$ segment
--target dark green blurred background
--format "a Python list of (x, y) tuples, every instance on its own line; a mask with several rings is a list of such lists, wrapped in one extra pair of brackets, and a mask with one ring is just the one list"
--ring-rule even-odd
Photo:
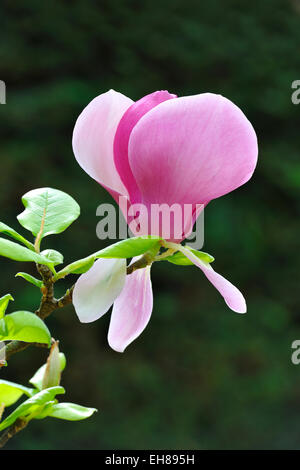
[[(300, 448), (300, 367), (291, 363), (291, 342), (300, 337), (299, 292), (299, 265), (300, 107), (291, 103), (291, 83), (300, 78), (300, 2), (279, 0), (244, 2), (237, 0), (199, 2), (195, 0), (130, 1), (110, 0), (99, 2), (85, 0), (42, 2), (35, 0), (2, 1), (0, 15), (0, 78), (7, 84), (7, 105), (0, 105), (1, 181), (0, 199), (1, 221), (19, 229), (15, 216), (22, 211), (20, 196), (35, 187), (51, 186), (70, 193), (81, 205), (82, 215), (65, 233), (44, 239), (44, 248), (54, 248), (64, 252), (66, 263), (105, 246), (96, 237), (96, 207), (102, 202), (111, 200), (104, 190), (81, 170), (72, 155), (71, 136), (76, 117), (92, 98), (110, 88), (120, 91), (135, 100), (152, 91), (166, 89), (179, 95), (188, 95), (209, 91), (223, 94), (241, 107), (256, 129), (260, 148), (259, 164), (252, 180), (242, 188), (208, 205), (205, 216), (205, 250), (216, 256), (215, 269), (241, 288), (247, 298), (248, 314), (243, 316), (230, 311), (219, 294), (196, 268), (157, 263), (153, 270), (155, 304), (152, 319), (142, 336), (122, 354), (109, 350), (106, 338), (109, 315), (93, 324), (81, 325), (71, 307), (56, 313), (48, 319), (48, 325), (69, 360), (62, 383), (67, 389), (66, 400), (99, 408), (99, 413), (87, 421), (72, 423), (57, 420), (35, 421), (9, 443), (9, 449), (275, 449)], [(1, 295), (11, 292), (16, 300), (9, 310), (32, 309), (38, 304), (38, 293), (34, 287), (13, 276), (18, 270), (34, 273), (34, 267), (1, 259)], [(45, 350), (29, 349), (11, 358), (8, 367), (1, 371), (1, 377), (25, 384), (46, 357)], [(71, 278), (59, 289), (58, 294), (71, 284)]]

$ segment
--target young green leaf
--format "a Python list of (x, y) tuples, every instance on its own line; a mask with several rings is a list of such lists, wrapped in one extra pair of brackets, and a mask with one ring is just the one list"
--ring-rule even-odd
[(0, 223), (0, 232), (4, 233), (6, 235), (10, 236), (15, 239), (24, 244), (28, 248), (32, 250), (34, 250), (34, 245), (13, 229), (7, 225), (1, 222)]
[[(185, 256), (180, 252), (176, 252), (176, 253), (168, 257), (164, 258), (164, 260), (168, 261), (173, 264), (185, 266), (189, 265), (193, 265), (193, 263)], [(207, 253), (200, 251), (195, 250), (187, 246), (186, 246), (190, 251), (198, 257), (198, 258), (207, 263), (210, 263), (214, 261), (213, 257)]]
[(81, 274), (87, 272), (93, 265), (95, 261), (93, 258), (89, 257), (82, 259), (77, 262), (73, 263), (71, 263), (77, 266), (73, 266), (72, 271), (71, 269), (70, 273), (75, 274)]
[(93, 255), (91, 255), (87, 257), (76, 261), (68, 265), (60, 271), (57, 273), (56, 277), (57, 279), (62, 278), (69, 274), (73, 273), (74, 274), (79, 274), (83, 273), (87, 271), (93, 266), (95, 259)]
[(71, 273), (76, 273), (85, 272), (92, 266), (94, 261), (98, 258), (130, 258), (141, 255), (150, 250), (159, 249), (160, 245), (160, 237), (141, 236), (143, 237), (135, 237), (123, 240), (98, 251), (87, 257), (76, 261), (67, 266), (57, 273), (57, 278), (61, 278)]
[[(45, 374), (46, 370), (47, 363), (46, 363), (38, 369), (34, 375), (29, 381), (31, 384), (39, 390), (42, 390), (43, 379)], [(66, 359), (64, 354), (63, 353), (59, 353), (60, 365), (60, 371), (61, 373), (64, 369), (66, 365)]]
[(28, 282), (34, 285), (39, 288), (40, 288), (43, 286), (43, 282), (41, 280), (37, 279), (36, 278), (32, 276), (27, 273), (22, 272), (18, 272), (15, 276), (16, 277), (21, 277), (25, 279)]
[(76, 421), (86, 419), (93, 415), (98, 409), (84, 407), (76, 404), (70, 403), (58, 403), (51, 405), (47, 411), (47, 416), (70, 421)]
[(11, 294), (7, 294), (0, 298), (0, 319), (2, 319), (4, 317), (8, 304), (10, 300), (14, 301), (13, 296), (12, 298)]
[(23, 394), (27, 395), (29, 397), (33, 396), (37, 392), (33, 389), (8, 381), (0, 379), (0, 403), (4, 403), (6, 407), (11, 405), (15, 403)]
[(47, 250), (43, 250), (40, 254), (45, 257), (55, 266), (59, 264), (63, 263), (63, 255), (59, 252), (53, 249), (45, 249)]
[(64, 387), (57, 386), (42, 391), (37, 393), (17, 407), (7, 418), (0, 423), (0, 431), (1, 431), (14, 423), (18, 418), (22, 418), (28, 421), (36, 417), (41, 413), (46, 406), (52, 402), (57, 394), (64, 394), (65, 392)]
[(50, 266), (54, 265), (49, 259), (38, 254), (14, 242), (4, 239), (0, 238), (0, 255), (11, 259), (16, 261), (29, 262), (33, 262)]
[(17, 311), (4, 317), (0, 321), (0, 341), (17, 340), (28, 342), (46, 343), (46, 344), (50, 345), (51, 337), (49, 330), (43, 321), (36, 315), (27, 311)]
[(40, 233), (40, 239), (51, 234), (57, 234), (63, 232), (73, 221), (77, 219), (80, 213), (80, 208), (76, 201), (69, 195), (59, 190), (51, 188), (41, 188), (27, 192), (22, 198), (25, 209), (17, 218), (21, 225), (32, 232), (36, 236)]
[(101, 250), (93, 254), (94, 259), (99, 258), (132, 258), (141, 255), (157, 246), (158, 247), (160, 246), (159, 242), (160, 238), (158, 237), (143, 236), (139, 237), (135, 237), (120, 241)]

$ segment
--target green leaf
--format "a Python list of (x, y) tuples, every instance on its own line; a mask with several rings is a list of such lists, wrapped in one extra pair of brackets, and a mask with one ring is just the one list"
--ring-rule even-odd
[(6, 407), (11, 405), (15, 403), (23, 394), (27, 395), (29, 397), (33, 396), (37, 392), (33, 389), (8, 381), (0, 379), (0, 404), (3, 403)]
[(61, 191), (51, 188), (40, 188), (27, 192), (22, 198), (25, 209), (17, 218), (21, 225), (32, 232), (36, 237), (41, 230), (41, 239), (46, 236), (63, 232), (73, 221), (77, 219), (80, 213), (80, 208), (76, 201), (69, 195)]
[(80, 260), (77, 262), (75, 262), (78, 267), (73, 267), (70, 273), (75, 274), (81, 274), (87, 272), (93, 265), (95, 261), (94, 258), (88, 257), (87, 258)]
[(50, 345), (51, 337), (49, 330), (43, 321), (36, 315), (27, 311), (17, 311), (4, 317), (0, 321), (0, 341), (17, 340), (28, 342), (46, 343), (46, 344)]
[(29, 248), (29, 249), (34, 250), (34, 245), (13, 229), (7, 225), (1, 222), (0, 223), (0, 232), (1, 232), (17, 240), (22, 243)]
[(36, 278), (32, 276), (27, 273), (22, 272), (18, 272), (15, 276), (16, 277), (21, 277), (25, 279), (28, 282), (34, 285), (39, 288), (40, 288), (43, 286), (43, 282), (41, 280), (37, 279)]
[[(30, 380), (29, 382), (35, 387), (40, 390), (42, 390), (43, 379), (45, 374), (47, 363), (46, 363), (38, 369), (34, 375)], [(63, 353), (59, 353), (60, 363), (60, 371), (62, 372), (64, 369), (66, 365), (66, 359), (64, 354)]]
[(86, 419), (93, 415), (98, 409), (84, 407), (76, 404), (70, 403), (59, 403), (51, 406), (47, 411), (47, 416), (70, 421), (76, 421)]
[(62, 264), (64, 259), (63, 255), (59, 252), (53, 249), (45, 249), (47, 250), (43, 250), (40, 254), (45, 257), (55, 266), (59, 264)]
[(58, 272), (56, 277), (57, 279), (65, 277), (66, 275), (71, 273), (75, 274), (79, 274), (83, 273), (87, 271), (93, 266), (95, 259), (96, 258), (92, 255), (91, 255), (87, 257), (76, 261), (68, 265), (60, 271)]
[(32, 397), (28, 399), (16, 408), (5, 420), (0, 423), (0, 431), (12, 425), (18, 418), (22, 418), (28, 421), (36, 417), (41, 413), (42, 413), (44, 408), (51, 403), (57, 394), (64, 394), (65, 392), (63, 387), (57, 386), (59, 387), (53, 387), (39, 392)]
[(2, 319), (4, 317), (8, 304), (10, 300), (14, 301), (13, 296), (12, 298), (11, 294), (7, 294), (0, 298), (0, 319)]
[(153, 237), (143, 236), (141, 237), (135, 237), (120, 241), (101, 250), (97, 252), (93, 255), (95, 259), (98, 258), (130, 258), (141, 255), (157, 246), (158, 247), (160, 246), (159, 242), (160, 238), (158, 237)]
[(50, 266), (53, 264), (49, 259), (38, 254), (14, 242), (4, 239), (0, 238), (0, 255), (17, 261), (26, 262), (33, 262)]
[(94, 261), (98, 258), (132, 258), (144, 254), (145, 252), (155, 250), (160, 248), (160, 237), (141, 236), (143, 237), (135, 237), (123, 240), (98, 251), (87, 257), (76, 261), (67, 266), (57, 273), (57, 278), (60, 278), (72, 273), (86, 272), (92, 266)]
[[(165, 258), (164, 260), (168, 261), (173, 264), (185, 266), (189, 265), (193, 265), (193, 264), (185, 255), (180, 252), (176, 252), (175, 254)], [(207, 253), (195, 250), (187, 246), (184, 247), (187, 248), (195, 255), (200, 259), (206, 263), (210, 263), (214, 261), (213, 257)]]

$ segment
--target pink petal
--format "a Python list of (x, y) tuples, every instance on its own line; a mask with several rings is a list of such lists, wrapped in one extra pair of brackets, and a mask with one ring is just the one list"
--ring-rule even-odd
[(73, 303), (77, 316), (82, 323), (92, 322), (96, 320), (106, 313), (121, 292), (124, 286), (126, 277), (126, 260), (122, 259), (98, 259), (90, 270), (80, 276), (75, 285), (73, 293)]
[(201, 269), (209, 281), (210, 281), (223, 297), (225, 301), (229, 308), (238, 313), (246, 313), (247, 308), (245, 300), (242, 294), (236, 287), (223, 277), (219, 274), (215, 272), (211, 266), (207, 263), (205, 263), (197, 257), (189, 250), (182, 246), (178, 245), (178, 250), (180, 251), (198, 267)]
[(73, 148), (74, 154), (80, 166), (93, 178), (108, 190), (112, 190), (114, 198), (118, 194), (127, 195), (127, 191), (122, 182), (114, 164), (113, 149), (113, 144), (115, 133), (121, 118), (125, 112), (131, 105), (133, 101), (120, 93), (111, 90), (100, 95), (90, 102), (77, 119), (74, 129), (73, 136)]
[(124, 289), (114, 303), (108, 334), (108, 342), (112, 349), (119, 352), (124, 352), (125, 348), (140, 335), (148, 323), (152, 312), (153, 304), (153, 296), (150, 275), (150, 265), (148, 267), (136, 270), (132, 274), (127, 275)]
[(206, 203), (235, 189), (249, 180), (256, 166), (258, 149), (256, 134), (251, 124), (239, 108), (230, 101), (220, 95), (206, 93), (198, 95), (168, 100), (158, 105), (143, 116), (132, 130), (129, 141), (129, 163), (134, 177), (142, 195), (142, 201), (147, 205), (154, 203), (181, 204)]
[[(148, 207), (143, 204), (134, 204), (129, 207), (126, 219), (130, 229), (134, 236), (145, 236), (150, 234), (153, 236), (158, 236), (168, 241), (179, 243), (185, 238), (189, 236), (193, 228), (194, 222), (204, 208), (204, 204), (199, 204), (182, 205), (175, 203), (170, 206), (167, 204), (161, 203), (163, 204), (151, 204), (151, 207)], [(137, 213), (139, 214), (135, 217), (133, 215)]]
[(140, 193), (128, 162), (128, 146), (129, 138), (133, 128), (140, 119), (143, 116), (153, 108), (164, 101), (176, 98), (176, 95), (171, 94), (166, 91), (158, 91), (147, 95), (130, 106), (121, 119), (116, 132), (114, 142), (114, 161), (122, 181), (127, 189), (132, 203), (140, 202)]

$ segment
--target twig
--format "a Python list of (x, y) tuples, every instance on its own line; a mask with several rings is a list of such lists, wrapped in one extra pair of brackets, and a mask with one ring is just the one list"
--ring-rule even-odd
[(154, 258), (150, 255), (146, 253), (146, 254), (142, 256), (142, 257), (132, 264), (127, 267), (127, 275), (132, 274), (135, 270), (143, 268), (147, 266), (152, 263), (153, 259)]
[(2, 420), (2, 416), (5, 409), (5, 405), (4, 403), (0, 403), (0, 421)]
[[(4, 355), (6, 359), (9, 359), (12, 355), (25, 349), (30, 346), (34, 346), (44, 348), (49, 348), (48, 344), (44, 343), (27, 343), (22, 341), (14, 340), (15, 341), (11, 341), (5, 346), (0, 350), (0, 355)], [(3, 365), (4, 367), (5, 363), (4, 361)], [(0, 367), (2, 366), (1, 364)]]
[(74, 288), (74, 284), (70, 289), (68, 289), (66, 293), (61, 298), (57, 300), (57, 308), (62, 308), (67, 305), (72, 303), (72, 297)]
[[(71, 303), (72, 303), (72, 295), (74, 286), (66, 292), (64, 296), (59, 299), (54, 299), (53, 278), (52, 273), (48, 267), (44, 265), (37, 265), (38, 272), (39, 272), (43, 280), (44, 287), (42, 289), (42, 294), (43, 294), (39, 308), (35, 312), (38, 317), (44, 320), (55, 310), (63, 307)], [(12, 355), (25, 349), (32, 345), (40, 347), (48, 347), (47, 345), (40, 343), (28, 343), (21, 341), (14, 340), (8, 343), (3, 349), (5, 349), (3, 356), (7, 361)]]
[(5, 432), (1, 435), (0, 440), (0, 448), (3, 448), (10, 438), (11, 438), (16, 434), (26, 427), (26, 426), (28, 422), (22, 418), (18, 418), (15, 422), (14, 424), (7, 428)]

